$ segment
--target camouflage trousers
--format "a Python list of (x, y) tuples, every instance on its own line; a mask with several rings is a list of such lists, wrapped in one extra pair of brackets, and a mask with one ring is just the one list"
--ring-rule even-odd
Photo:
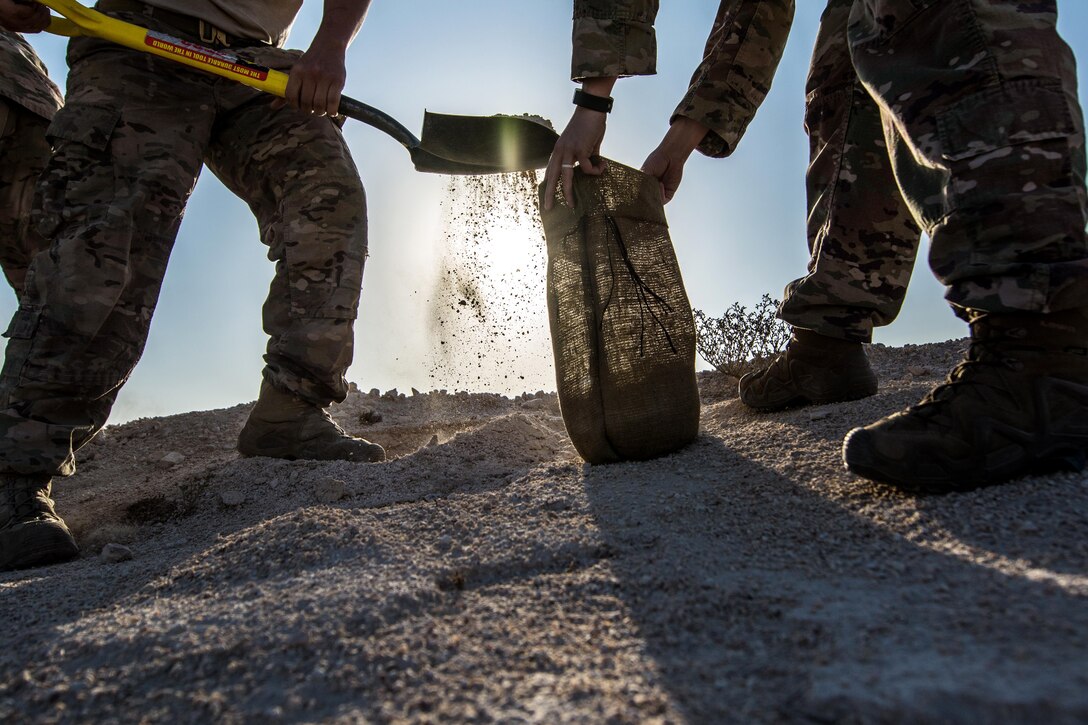
[[(28, 275), (25, 298), (6, 332), (9, 339), (0, 387), (0, 470), (68, 475), (75, 470), (74, 453), (104, 425), (117, 394), (142, 353), (169, 256), (188, 199), (204, 163), (253, 210), (275, 271), (263, 312), (263, 327), (269, 336), (263, 376), (275, 386), (322, 406), (346, 396), (345, 372), (352, 359), (353, 333), (366, 251), (366, 219), (364, 190), (338, 125), (331, 119), (273, 107), (271, 97), (235, 83), (93, 39), (75, 39), (70, 43), (67, 101), (48, 130), (55, 151), (40, 184), (41, 232), (54, 241), (48, 254), (38, 255)], [(236, 51), (247, 61), (287, 69), (298, 54), (265, 46)], [(178, 36), (178, 32), (141, 15), (129, 19)]]
[(811, 153), (807, 178), (809, 274), (787, 285), (779, 316), (791, 325), (842, 338), (869, 342), (873, 327), (890, 323), (900, 311), (919, 245), (920, 229), (931, 237), (929, 262), (954, 310), (1046, 312), (1088, 305), (1088, 256), (1083, 117), (1077, 100), (1074, 56), (1056, 31), (1056, 0), (830, 0), (823, 16), (809, 74), (806, 117)]
[(35, 185), (49, 158), (50, 148), (46, 138), (48, 121), (14, 103), (0, 97), (0, 265), (7, 280), (20, 298), (29, 265), (34, 255), (48, 245), (48, 241), (38, 234), (36, 226), (31, 223)]

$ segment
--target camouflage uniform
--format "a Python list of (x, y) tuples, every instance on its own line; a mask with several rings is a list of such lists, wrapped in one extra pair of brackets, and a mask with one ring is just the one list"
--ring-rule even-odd
[[(277, 388), (321, 407), (346, 397), (345, 372), (352, 359), (353, 332), (366, 253), (366, 222), (364, 190), (339, 128), (332, 120), (287, 108), (274, 110), (271, 97), (233, 82), (95, 39), (79, 38), (69, 44), (68, 102), (48, 130), (56, 150), (40, 186), (41, 232), (54, 240), (50, 254), (38, 257), (28, 276), (27, 295), (9, 326), (7, 356), (0, 382), (0, 471), (68, 475), (74, 471), (74, 452), (103, 426), (116, 396), (141, 354), (169, 256), (187, 200), (203, 164), (251, 207), (276, 270), (264, 309), (264, 327), (269, 336), (264, 377)], [(300, 54), (260, 44), (233, 49), (244, 61), (287, 70)], [(161, 32), (195, 42), (199, 40), (149, 13), (109, 13)]]
[(0, 266), (17, 295), (21, 295), (28, 266), (33, 256), (49, 243), (37, 233), (30, 221), (35, 183), (48, 161), (50, 149), (46, 137), (46, 126), (63, 103), (59, 89), (48, 78), (47, 70), (30, 46), (17, 34), (0, 29), (0, 166)]
[[(809, 79), (806, 121), (813, 151), (808, 175), (810, 274), (788, 285), (780, 314), (791, 325), (846, 339), (868, 341), (873, 326), (890, 323), (902, 304), (921, 229), (931, 236), (930, 266), (948, 290), (946, 297), (957, 310), (1050, 312), (1088, 305), (1088, 257), (1083, 120), (1076, 96), (1074, 56), (1056, 32), (1056, 0), (830, 0), (823, 16)], [(730, 154), (769, 85), (791, 21), (792, 2), (785, 0), (724, 0), (703, 60), (677, 113), (698, 120), (713, 131), (700, 150), (715, 156)], [(646, 0), (599, 1), (584, 4), (618, 19), (657, 8)], [(589, 67), (593, 48), (623, 47), (617, 42), (579, 40), (576, 27), (576, 66)], [(631, 51), (644, 67), (646, 48)], [(599, 67), (617, 65), (606, 53)]]

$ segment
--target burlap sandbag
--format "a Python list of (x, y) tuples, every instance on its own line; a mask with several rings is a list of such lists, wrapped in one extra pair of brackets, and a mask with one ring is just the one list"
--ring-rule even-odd
[(574, 208), (567, 207), (559, 194), (550, 212), (541, 209), (548, 250), (547, 299), (559, 398), (566, 429), (579, 454), (590, 463), (648, 459), (671, 453), (692, 441), (698, 433), (700, 407), (695, 372), (695, 334), (693, 318), (668, 230), (657, 181), (629, 167), (610, 161), (603, 175), (591, 176), (576, 170), (573, 185)]

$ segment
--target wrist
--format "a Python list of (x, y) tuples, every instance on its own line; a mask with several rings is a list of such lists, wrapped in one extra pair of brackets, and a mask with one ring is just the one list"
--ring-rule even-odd
[(690, 118), (680, 116), (670, 125), (662, 144), (673, 153), (678, 153), (687, 158), (699, 145), (710, 129), (703, 124)]
[(591, 95), (606, 98), (610, 96), (618, 77), (598, 77), (586, 78), (582, 80), (581, 87), (582, 91)]

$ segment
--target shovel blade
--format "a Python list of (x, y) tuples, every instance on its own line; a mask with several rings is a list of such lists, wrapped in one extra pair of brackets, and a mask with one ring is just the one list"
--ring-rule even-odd
[(544, 121), (525, 116), (462, 116), (426, 112), (419, 146), (412, 150), (412, 159), (418, 171), (449, 174), (480, 174), (512, 172), (543, 168), (547, 163), (559, 135)]

